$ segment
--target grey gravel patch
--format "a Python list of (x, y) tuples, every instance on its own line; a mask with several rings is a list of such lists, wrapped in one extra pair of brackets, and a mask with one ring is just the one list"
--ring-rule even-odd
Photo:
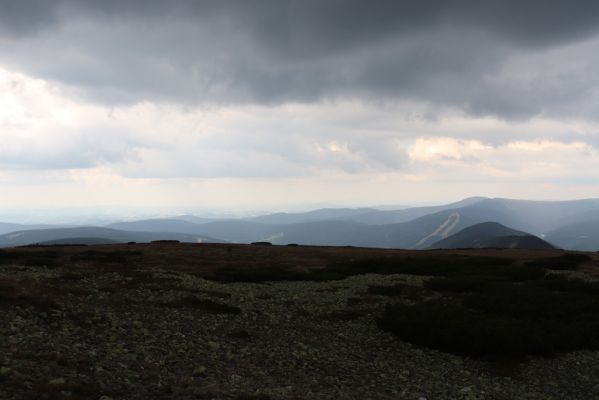
[[(131, 285), (131, 278), (115, 272), (69, 282), (70, 287), (82, 289), (58, 297), (59, 309), (46, 312), (22, 305), (0, 304), (0, 399), (43, 398), (38, 391), (42, 387), (47, 398), (100, 398), (104, 396), (114, 399), (195, 399), (200, 398), (233, 399), (242, 395), (278, 399), (460, 399), (466, 400), (549, 399), (599, 399), (599, 352), (578, 352), (549, 359), (529, 358), (514, 376), (493, 375), (482, 362), (414, 346), (378, 329), (375, 320), (390, 299), (366, 293), (369, 285), (391, 285), (397, 282), (419, 286), (425, 278), (405, 275), (362, 275), (331, 282), (280, 282), (269, 284), (217, 283), (186, 274), (164, 271), (153, 275), (157, 281), (150, 285)], [(215, 314), (191, 307), (164, 307), (160, 304), (175, 302), (191, 290), (197, 298), (211, 300), (218, 293), (218, 301), (242, 309), (241, 314)], [(42, 285), (51, 278), (60, 277), (65, 271), (34, 268), (16, 271), (0, 269), (0, 278), (29, 279)], [(156, 290), (159, 279), (169, 277), (169, 289)], [(349, 313), (354, 313), (355, 318), (339, 318)], [(102, 287), (115, 287), (115, 292), (105, 291)], [(347, 299), (364, 299), (349, 303)]]

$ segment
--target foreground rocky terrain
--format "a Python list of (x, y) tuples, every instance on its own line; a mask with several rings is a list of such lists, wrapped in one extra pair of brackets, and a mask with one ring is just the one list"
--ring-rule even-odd
[[(275, 268), (301, 273), (326, 267), (332, 263), (377, 257), (447, 255), (451, 252), (413, 253), (391, 250), (233, 245), (164, 244), (73, 247), (39, 247), (3, 250), (0, 261), (0, 399), (440, 399), (599, 399), (599, 352), (584, 350), (544, 357), (537, 356), (476, 358), (455, 355), (405, 342), (376, 325), (391, 297), (371, 287), (402, 285), (402, 294), (391, 301), (409, 304), (439, 295), (423, 289), (427, 276), (404, 274), (355, 274), (344, 279), (242, 282), (217, 276), (218, 270)], [(558, 251), (539, 252), (478, 250), (460, 252), (469, 256), (494, 255), (521, 261), (560, 255)], [(577, 273), (592, 278), (598, 261), (594, 254)]]

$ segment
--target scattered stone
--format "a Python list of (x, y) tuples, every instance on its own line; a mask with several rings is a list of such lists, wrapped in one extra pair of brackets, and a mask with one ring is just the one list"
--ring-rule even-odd
[(64, 385), (66, 382), (67, 381), (63, 378), (56, 378), (48, 381), (48, 384), (53, 386), (57, 386)]

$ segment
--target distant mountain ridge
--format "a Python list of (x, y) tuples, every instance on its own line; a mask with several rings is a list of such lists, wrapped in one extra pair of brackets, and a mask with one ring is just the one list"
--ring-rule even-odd
[(23, 230), (40, 229), (53, 228), (62, 227), (66, 226), (61, 226), (42, 224), (29, 225), (12, 223), (4, 223), (0, 222), (0, 235), (7, 233), (19, 231)]
[(71, 238), (65, 238), (46, 241), (40, 242), (35, 244), (44, 246), (69, 245), (99, 245), (118, 244), (122, 242), (104, 238), (84, 237), (75, 237)]
[(326, 208), (300, 213), (277, 213), (254, 217), (244, 219), (244, 220), (255, 222), (271, 224), (288, 224), (328, 220), (351, 220), (356, 217), (373, 212), (383, 212), (372, 208)]
[[(472, 197), (460, 201), (438, 206), (409, 208), (398, 210), (377, 210), (373, 208), (356, 208), (322, 209), (301, 213), (278, 213), (243, 219), (212, 219), (189, 215), (184, 215), (171, 218), (150, 219), (112, 223), (105, 228), (148, 235), (169, 232), (181, 235), (183, 241), (205, 238), (240, 243), (267, 241), (277, 244), (295, 243), (316, 245), (380, 247), (391, 248), (424, 249), (468, 227), (489, 221), (493, 221), (521, 232), (529, 232), (562, 248), (577, 250), (599, 250), (599, 223), (592, 224), (588, 221), (599, 221), (599, 199), (592, 199), (565, 201), (536, 201), (478, 197)], [(16, 228), (20, 232), (29, 231), (37, 227), (32, 226), (3, 224), (6, 229)], [(105, 237), (92, 232), (78, 237)], [(53, 237), (47, 240), (65, 239)], [(142, 241), (134, 238), (126, 241)], [(105, 239), (115, 239), (111, 236)]]
[(159, 232), (135, 232), (119, 230), (101, 227), (77, 227), (73, 228), (65, 228), (43, 229), (20, 231), (0, 235), (0, 247), (11, 247), (39, 243), (68, 241), (72, 244), (77, 242), (78, 240), (82, 242), (90, 238), (97, 240), (101, 239), (110, 242), (126, 243), (129, 242), (149, 242), (157, 240), (178, 240), (182, 242), (212, 242), (217, 243), (223, 241), (206, 236), (179, 233)]
[(121, 230), (140, 232), (173, 232), (189, 234), (197, 234), (199, 223), (190, 222), (185, 220), (169, 219), (147, 219), (145, 220), (140, 220), (125, 222), (114, 223), (106, 226), (109, 228)]
[(594, 218), (568, 224), (546, 234), (545, 238), (553, 243), (559, 244), (559, 246), (565, 249), (573, 249), (585, 251), (595, 251), (599, 250), (599, 215), (595, 215)]
[(470, 206), (479, 202), (488, 199), (483, 197), (471, 197), (460, 201), (443, 205), (436, 206), (414, 207), (396, 210), (375, 210), (352, 217), (351, 220), (355, 222), (378, 225), (385, 224), (401, 223), (410, 221), (428, 215), (447, 210), (450, 210)]

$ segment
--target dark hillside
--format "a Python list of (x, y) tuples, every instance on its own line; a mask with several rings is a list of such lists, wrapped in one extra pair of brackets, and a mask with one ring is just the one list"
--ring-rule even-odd
[(495, 222), (487, 222), (468, 227), (448, 237), (433, 244), (430, 248), (513, 248), (537, 250), (542, 249), (550, 249), (554, 247), (551, 244), (537, 237), (530, 234), (512, 229)]

